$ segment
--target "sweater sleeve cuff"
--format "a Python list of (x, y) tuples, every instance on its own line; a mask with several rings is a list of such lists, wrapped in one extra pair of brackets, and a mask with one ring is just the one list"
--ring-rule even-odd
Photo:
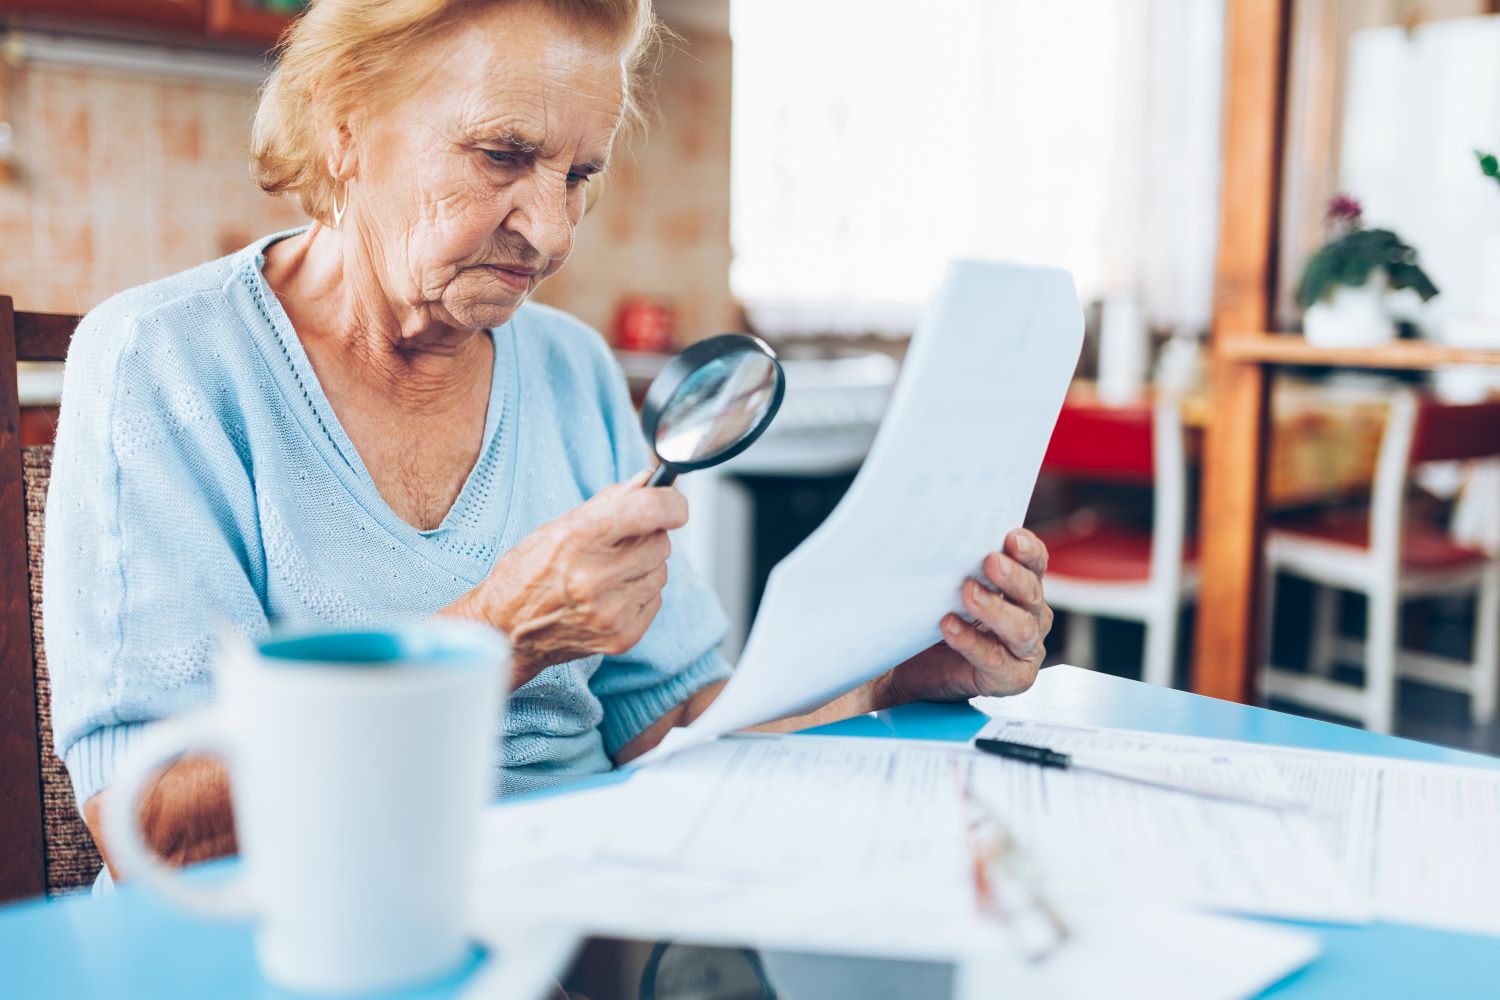
[(153, 724), (146, 721), (105, 726), (87, 733), (66, 750), (63, 756), (80, 810), (87, 800), (111, 783), (117, 771), (119, 763), (128, 755), (130, 749)]
[(728, 677), (733, 669), (714, 648), (692, 663), (682, 671), (666, 678), (659, 684), (646, 689), (603, 698), (604, 716), (600, 726), (606, 753), (613, 759), (617, 752), (673, 708), (685, 701), (698, 690)]

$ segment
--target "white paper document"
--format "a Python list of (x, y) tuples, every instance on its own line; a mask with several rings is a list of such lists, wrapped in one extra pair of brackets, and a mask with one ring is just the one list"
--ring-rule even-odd
[(945, 612), (962, 611), (960, 588), (965, 579), (978, 574), (984, 554), (999, 547), (1007, 531), (1021, 526), (1048, 442), (1079, 355), (1084, 322), (1071, 278), (1065, 271), (974, 261), (956, 261), (914, 338), (877, 437), (854, 483), (825, 523), (775, 569), (770, 577), (740, 663), (723, 692), (693, 725), (671, 733), (642, 764), (725, 733), (814, 708), (940, 640), (939, 623)]
[(844, 881), (893, 880), (920, 885), (924, 891), (973, 895), (958, 765), (978, 755), (900, 741), (751, 735), (718, 741), (677, 756), (633, 777), (634, 815), (618, 824), (606, 849), (607, 856), (625, 862), (720, 874), (763, 882), (803, 882), (810, 878)]
[[(997, 810), (1008, 793), (984, 773), (1004, 766), (963, 747), (878, 740), (751, 736), (719, 741), (637, 773), (625, 784), (492, 810), (484, 818), (475, 921), (498, 941), (540, 924), (639, 939), (672, 938), (702, 943), (749, 944), (760, 949), (959, 960), (982, 988), (961, 997), (991, 997), (999, 985), (1007, 995), (1065, 998), (1117, 994), (1121, 982), (1159, 998), (1229, 998), (1251, 995), (1307, 963), (1318, 951), (1317, 939), (1290, 930), (1184, 911), (1153, 898), (1130, 898), (1103, 885), (1082, 885), (1080, 896), (1055, 897), (1071, 931), (1068, 942), (1044, 963), (1029, 963), (1016, 956), (1001, 927), (977, 912), (959, 790), (966, 765), (975, 789), (987, 789)], [(1067, 863), (1107, 873), (1110, 866), (1088, 860), (1089, 853), (1114, 855), (1134, 834), (1097, 827), (1064, 835), (1075, 848)], [(1049, 868), (1042, 875), (1047, 892), (1070, 882)]]
[[(619, 822), (607, 850), (616, 860), (772, 882), (821, 877), (870, 878), (964, 891), (969, 877), (959, 779), (1019, 838), (1056, 899), (1177, 904), (1241, 913), (1341, 922), (1367, 921), (1368, 908), (1347, 883), (1310, 820), (1295, 814), (1174, 792), (1079, 772), (1065, 772), (980, 754), (968, 746), (926, 742), (753, 735), (720, 740), (641, 772), (632, 782), (641, 818)], [(1227, 766), (1184, 760), (1163, 768), (1202, 780)], [(1245, 784), (1276, 786), (1280, 779), (1260, 761), (1245, 761)]]
[[(1236, 764), (1219, 772), (1221, 782), (1243, 781), (1246, 791), (1267, 788), (1256, 775), (1273, 771), (1279, 783), (1273, 787), (1308, 803), (1307, 817), (1353, 891), (1368, 901), (1373, 916), (1383, 920), (1500, 936), (1500, 769), (1474, 768), (1125, 730), (1071, 727), (998, 717), (986, 726), (983, 735), (1039, 745), (1063, 752), (1095, 752), (1171, 768), (1174, 761), (1218, 761)], [(1003, 712), (1003, 701), (985, 701), (981, 707)]]

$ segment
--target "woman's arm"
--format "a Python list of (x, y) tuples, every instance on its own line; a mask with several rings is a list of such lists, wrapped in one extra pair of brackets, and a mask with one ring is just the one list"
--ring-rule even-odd
[[(226, 767), (216, 757), (188, 756), (167, 767), (148, 783), (141, 796), (138, 819), (143, 840), (154, 853), (172, 864), (183, 865), (234, 854), (237, 849)], [(108, 788), (86, 800), (83, 809), (84, 820), (114, 881), (119, 882), (127, 876), (117, 868), (104, 836), (103, 812), (109, 793)]]
[[(262, 604), (265, 582), (258, 492), (242, 450), (243, 430), (221, 420), (208, 400), (233, 399), (232, 356), (205, 365), (189, 332), (203, 325), (171, 284), (167, 298), (143, 288), (118, 296), (90, 312), (75, 332), (66, 369), (47, 511), (43, 610), (57, 752), (67, 766), (79, 807), (106, 863), (114, 860), (98, 819), (120, 762), (138, 735), (163, 715), (198, 709), (210, 696), (212, 629), (216, 621), (242, 636), (263, 635), (268, 625)], [(174, 861), (196, 861), (234, 850), (227, 781), (217, 760), (184, 759), (163, 773), (144, 796), (142, 818), (147, 843)], [(193, 418), (185, 418), (184, 401), (193, 401)]]
[[(950, 613), (940, 623), (945, 640), (811, 712), (753, 727), (760, 732), (792, 732), (919, 700), (958, 701), (981, 695), (1011, 695), (1029, 689), (1045, 656), (1044, 640), (1050, 631), (1054, 615), (1045, 602), (1042, 585), (1048, 558), (1044, 544), (1032, 532), (1020, 528), (1008, 534), (1001, 552), (988, 553), (981, 565), (986, 582), (964, 581), (962, 599), (972, 623)], [(655, 747), (672, 727), (687, 725), (701, 714), (723, 689), (724, 681), (703, 688), (651, 725), (616, 755), (617, 763), (626, 763)]]

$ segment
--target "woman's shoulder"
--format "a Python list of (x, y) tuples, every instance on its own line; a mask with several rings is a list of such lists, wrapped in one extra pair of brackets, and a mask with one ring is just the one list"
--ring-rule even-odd
[(227, 288), (234, 271), (237, 254), (205, 263), (190, 269), (119, 292), (98, 304), (83, 317), (72, 339), (67, 360), (69, 366), (115, 369), (126, 357), (141, 356), (152, 365), (174, 366), (174, 357), (186, 368), (197, 368), (202, 359), (194, 357), (205, 345), (222, 343), (224, 338), (214, 336), (218, 328), (229, 325), (235, 315), (228, 301)]
[(63, 404), (65, 410), (81, 407), (101, 414), (108, 422), (124, 418), (124, 409), (159, 408), (167, 395), (182, 399), (217, 395), (213, 388), (228, 379), (247, 338), (235, 335), (240, 321), (228, 294), (238, 257), (230, 256), (115, 294), (91, 310), (80, 323), (70, 343), (64, 375)]

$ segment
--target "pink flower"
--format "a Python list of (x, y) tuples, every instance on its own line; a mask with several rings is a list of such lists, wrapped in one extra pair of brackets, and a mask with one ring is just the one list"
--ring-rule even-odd
[(1359, 227), (1362, 216), (1362, 207), (1359, 201), (1351, 196), (1340, 192), (1330, 199), (1326, 214), (1327, 221), (1331, 224), (1342, 224), (1352, 229)]

